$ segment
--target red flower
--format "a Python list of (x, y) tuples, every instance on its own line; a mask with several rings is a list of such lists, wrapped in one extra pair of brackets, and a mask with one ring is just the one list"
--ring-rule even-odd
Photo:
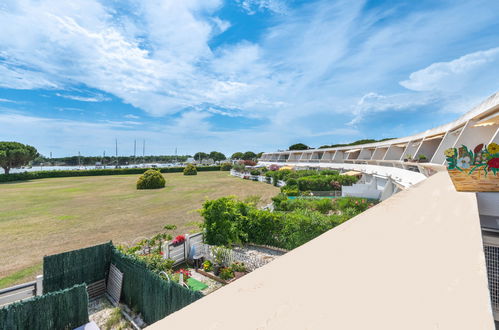
[(494, 168), (499, 169), (499, 158), (494, 158), (490, 159), (487, 163), (487, 164), (490, 168)]

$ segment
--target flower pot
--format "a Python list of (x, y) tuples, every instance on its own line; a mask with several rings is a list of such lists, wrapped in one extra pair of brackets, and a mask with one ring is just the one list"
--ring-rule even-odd
[(220, 272), (220, 268), (222, 268), (222, 267), (218, 265), (214, 265), (213, 267), (213, 271), (214, 275), (219, 276)]
[(499, 192), (499, 175), (494, 175), (491, 171), (487, 175), (484, 171), (479, 169), (474, 171), (470, 174), (471, 169), (463, 169), (462, 171), (455, 169), (447, 170), (457, 191), (470, 192)]

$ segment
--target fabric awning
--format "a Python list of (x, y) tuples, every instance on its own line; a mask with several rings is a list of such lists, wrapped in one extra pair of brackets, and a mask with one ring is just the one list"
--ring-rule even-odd
[(341, 173), (341, 175), (356, 176), (360, 176), (364, 173), (356, 171), (355, 171), (348, 171), (344, 173)]

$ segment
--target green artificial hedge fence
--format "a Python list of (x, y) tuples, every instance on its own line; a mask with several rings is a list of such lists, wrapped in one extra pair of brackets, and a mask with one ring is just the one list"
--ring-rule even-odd
[(199, 299), (203, 296), (201, 293), (185, 288), (174, 282), (167, 282), (158, 275), (147, 269), (145, 263), (132, 257), (128, 256), (113, 248), (111, 254), (111, 261), (120, 271), (124, 273), (121, 300), (127, 305), (133, 309), (138, 309), (142, 314), (145, 322), (151, 324), (182, 308)]
[(107, 277), (110, 263), (115, 264), (120, 271), (124, 273), (121, 300), (130, 307), (138, 310), (142, 313), (144, 321), (150, 324), (155, 322), (201, 298), (202, 294), (183, 287), (174, 282), (168, 282), (147, 268), (146, 264), (142, 261), (118, 251), (110, 242), (91, 247), (45, 257), (44, 262), (44, 279), (43, 284), (44, 292), (51, 292), (72, 286), (76, 284), (85, 283), (89, 284)]
[[(7, 174), (0, 174), (0, 182), (6, 182), (26, 180), (61, 177), (97, 176), (110, 175), (142, 174), (152, 168), (124, 168), (122, 169), (105, 169), (83, 170), (73, 170), (39, 171)], [(176, 173), (183, 172), (184, 167), (169, 167), (165, 168), (153, 168), (163, 173)], [(220, 171), (221, 167), (219, 166), (205, 166), (201, 167), (197, 167), (197, 171)]]
[(74, 285), (83, 283), (90, 284), (96, 281), (106, 279), (110, 261), (112, 243), (106, 243), (90, 247), (49, 256), (45, 256), (43, 260), (43, 292), (46, 293), (55, 291), (70, 287)]
[(42, 330), (65, 329), (73, 329), (82, 325), (88, 323), (88, 297), (85, 284), (80, 284), (67, 289), (39, 296), (19, 302), (14, 303), (0, 309), (0, 330), (16, 330), (33, 329)]

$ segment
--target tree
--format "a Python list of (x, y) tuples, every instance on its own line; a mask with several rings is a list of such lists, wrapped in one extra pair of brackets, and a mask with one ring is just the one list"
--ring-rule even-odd
[(261, 152), (257, 154), (257, 158), (261, 158), (264, 153), (265, 152)]
[(215, 161), (221, 161), (226, 159), (226, 157), (223, 153), (215, 151), (213, 151), (209, 154), (209, 158), (213, 159)]
[(34, 147), (16, 142), (0, 142), (0, 166), (5, 170), (5, 174), (9, 174), (11, 168), (20, 167), (26, 165), (40, 155)]
[(310, 147), (302, 143), (296, 143), (298, 144), (294, 144), (289, 147), (289, 150), (305, 150), (310, 149)]
[(232, 153), (231, 159), (242, 159), (244, 155), (242, 152), (237, 152), (233, 154)]
[(203, 152), (198, 152), (194, 155), (194, 159), (197, 161), (200, 161), (202, 159), (208, 159), (209, 157), (209, 155)]
[(254, 152), (248, 151), (244, 153), (242, 157), (243, 160), (251, 160), (256, 159), (257, 155)]

